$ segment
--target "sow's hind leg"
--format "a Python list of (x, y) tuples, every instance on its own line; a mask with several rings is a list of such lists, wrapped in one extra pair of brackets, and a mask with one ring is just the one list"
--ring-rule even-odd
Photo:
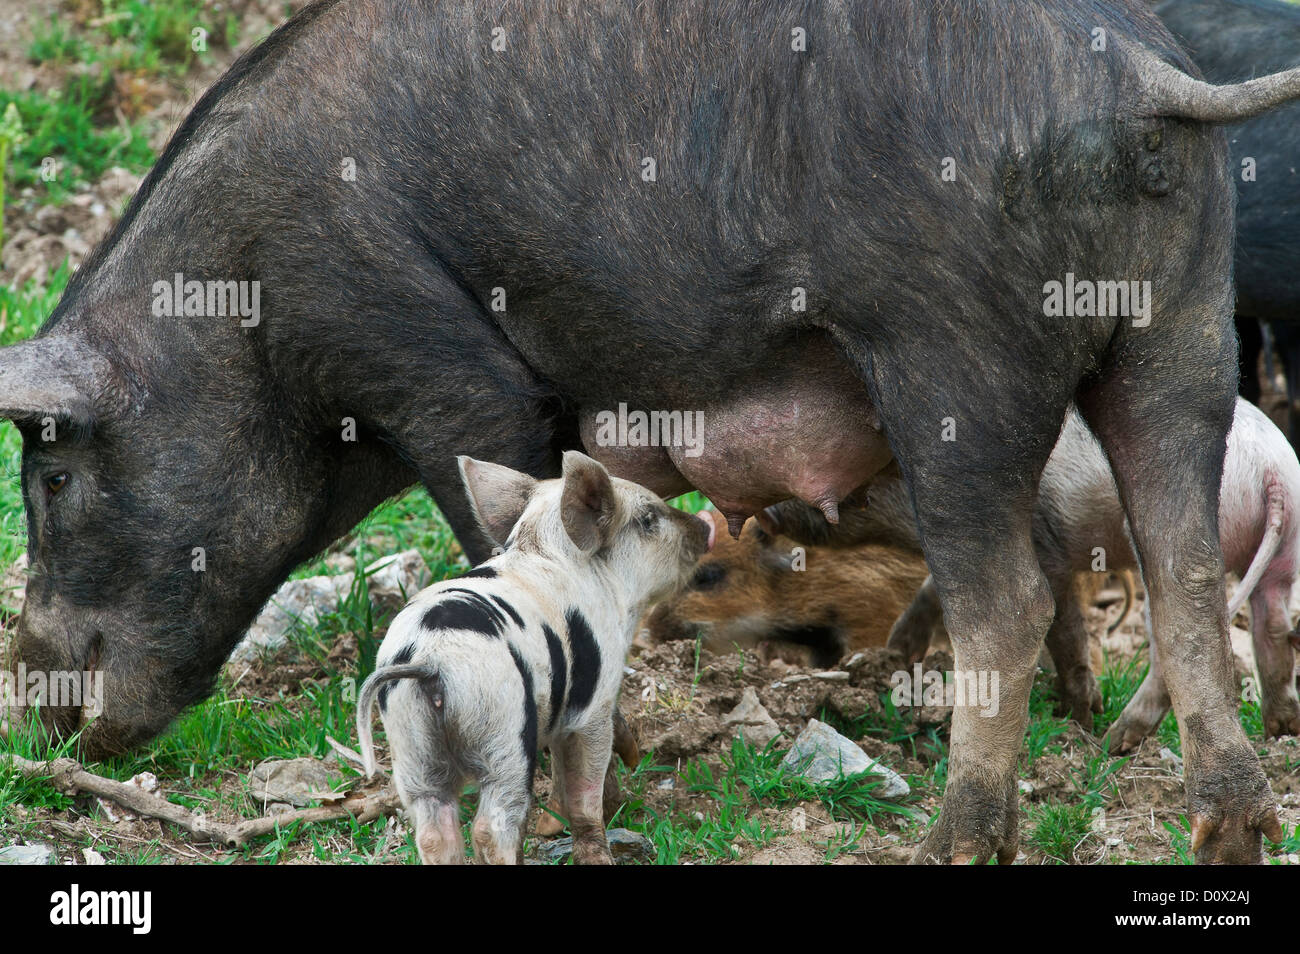
[[(1197, 862), (1256, 863), (1261, 859), (1261, 832), (1280, 839), (1274, 799), (1267, 780), (1237, 718), (1237, 694), (1229, 645), (1218, 522), (1218, 501), (1226, 438), (1233, 416), (1236, 369), (1232, 328), (1228, 314), (1216, 315), (1202, 306), (1183, 315), (1171, 311), (1152, 316), (1149, 327), (1122, 326), (1096, 384), (1079, 395), (1079, 407), (1110, 459), (1144, 574), (1154, 644), (1179, 726), (1184, 749), (1185, 783)], [(1200, 289), (1188, 300), (1213, 301), (1212, 290)]]
[[(1074, 386), (1071, 370), (1024, 374), (1027, 356), (1012, 354), (994, 342), (973, 362), (962, 339), (976, 332), (967, 329), (910, 346), (897, 343), (858, 359), (850, 342), (845, 349), (862, 369), (870, 369), (872, 394), (915, 502), (920, 535), (954, 649), (959, 682), (983, 690), (967, 694), (953, 710), (949, 775), (941, 812), (913, 860), (921, 862), (1013, 861), (1017, 854), (1017, 761), (1027, 721), (1029, 695), (1043, 638), (1053, 618), (1054, 600), (1031, 539), (1031, 523), (1037, 481), (1055, 442)], [(943, 383), (936, 385), (934, 367), (944, 367)]]

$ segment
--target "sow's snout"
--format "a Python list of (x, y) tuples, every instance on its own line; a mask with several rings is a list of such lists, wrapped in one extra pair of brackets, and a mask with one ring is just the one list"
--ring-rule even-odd
[(10, 732), (16, 730), (21, 719), (38, 719), (43, 730), (54, 739), (65, 740), (77, 736), (77, 755), (90, 762), (120, 754), (158, 734), (189, 701), (180, 697), (174, 689), (186, 681), (182, 678), (161, 678), (158, 662), (134, 651), (127, 657), (113, 652), (126, 641), (106, 640), (98, 630), (73, 631), (34, 625), (25, 612), (19, 623), (16, 645), (9, 662), (11, 699), (7, 700)]

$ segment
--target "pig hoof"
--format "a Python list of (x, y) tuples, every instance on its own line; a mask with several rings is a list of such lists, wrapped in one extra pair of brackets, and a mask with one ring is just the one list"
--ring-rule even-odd
[(1272, 706), (1265, 704), (1262, 715), (1266, 738), (1271, 738), (1290, 735), (1300, 735), (1300, 701), (1291, 699), (1280, 705)]
[(990, 790), (984, 783), (961, 784), (950, 778), (944, 797), (940, 815), (911, 859), (911, 864), (983, 864), (995, 857), (1000, 865), (1013, 864), (1018, 852), (1018, 825), (1017, 791), (1015, 780), (1011, 778), (1003, 791)]
[(1133, 714), (1126, 708), (1106, 732), (1104, 741), (1110, 755), (1120, 755), (1130, 753), (1137, 749), (1145, 738), (1149, 736), (1163, 717), (1163, 711), (1153, 720), (1150, 716), (1142, 714)]
[(613, 750), (628, 768), (636, 768), (641, 758), (637, 738), (620, 711), (616, 709), (614, 719)]
[(1075, 721), (1086, 731), (1091, 732), (1093, 728), (1093, 715), (1104, 711), (1103, 700), (1095, 677), (1089, 672), (1086, 679), (1077, 684), (1058, 686), (1058, 693), (1061, 701), (1056, 714), (1060, 716), (1067, 716)]
[(573, 857), (574, 865), (613, 865), (613, 858), (607, 845), (575, 846)]
[(1283, 841), (1284, 833), (1276, 811), (1276, 804), (1269, 783), (1249, 749), (1246, 756), (1228, 760), (1221, 768), (1211, 772), (1193, 772), (1189, 766), (1187, 779), (1191, 824), (1191, 846), (1198, 864), (1260, 864), (1263, 860), (1261, 835), (1274, 842)]

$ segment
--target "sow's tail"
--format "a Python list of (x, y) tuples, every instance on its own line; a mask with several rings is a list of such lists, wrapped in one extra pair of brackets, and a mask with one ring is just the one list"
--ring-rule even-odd
[(1153, 115), (1179, 117), (1213, 123), (1232, 123), (1242, 121), (1300, 97), (1300, 67), (1234, 84), (1215, 86), (1193, 78), (1162, 59), (1152, 51), (1131, 43), (1124, 43), (1146, 95), (1147, 105)]
[(1252, 561), (1228, 605), (1228, 617), (1230, 621), (1255, 589), (1282, 542), (1286, 495), (1280, 486), (1271, 481), (1266, 490), (1267, 500), (1266, 528), (1263, 537)]
[(356, 713), (358, 740), (366, 777), (372, 777), (377, 769), (374, 753), (371, 724), (373, 707), (377, 694), (384, 684), (401, 679), (419, 679), (426, 683), (431, 702), (435, 710), (442, 709), (443, 695), (439, 673), (434, 667), (424, 665), (407, 664), (383, 667), (373, 672), (363, 685), (358, 699)]

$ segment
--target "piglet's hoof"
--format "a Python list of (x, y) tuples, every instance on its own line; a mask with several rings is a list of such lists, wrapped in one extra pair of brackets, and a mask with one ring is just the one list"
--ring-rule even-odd
[(1138, 748), (1144, 739), (1150, 736), (1163, 719), (1168, 709), (1167, 704), (1152, 701), (1142, 698), (1142, 693), (1140, 689), (1105, 734), (1103, 742), (1111, 756), (1130, 753)]
[(1286, 698), (1279, 703), (1266, 699), (1262, 707), (1261, 715), (1266, 737), (1271, 738), (1292, 735), (1300, 735), (1300, 702), (1293, 698)]
[(1104, 712), (1103, 699), (1095, 676), (1090, 672), (1069, 680), (1058, 679), (1058, 694), (1061, 701), (1056, 713), (1059, 716), (1068, 716), (1090, 733), (1093, 729), (1093, 715)]

